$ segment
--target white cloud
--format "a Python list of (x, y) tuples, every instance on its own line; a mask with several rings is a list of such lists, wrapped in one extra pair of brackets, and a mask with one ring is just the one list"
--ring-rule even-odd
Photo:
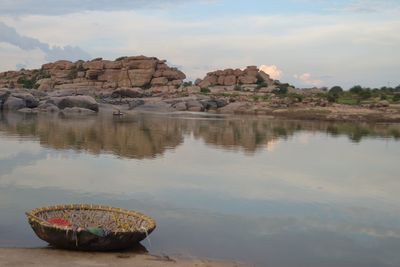
[(262, 71), (268, 74), (269, 74), (270, 77), (275, 80), (279, 80), (282, 76), (283, 72), (275, 65), (262, 65), (258, 68)]
[[(90, 55), (78, 47), (75, 47), (68, 45), (62, 47), (58, 46), (52, 46), (52, 48), (49, 44), (41, 42), (37, 39), (26, 36), (21, 35), (13, 28), (0, 21), (0, 42), (7, 43), (26, 51), (31, 51), (37, 49), (42, 51), (46, 56), (46, 61), (54, 61), (62, 59), (72, 60), (73, 61), (81, 59), (89, 59)], [(19, 65), (25, 65), (27, 64), (19, 63)]]
[(46, 61), (44, 52), (38, 49), (28, 50), (23, 50), (11, 44), (5, 43), (0, 42), (0, 56), (1, 60), (0, 65), (0, 71), (14, 70), (19, 68), (16, 66), (23, 66), (28, 69), (35, 68), (39, 68), (41, 64)]
[(314, 79), (312, 78), (310, 73), (304, 73), (300, 75), (296, 74), (294, 76), (295, 79), (299, 80), (302, 84), (315, 86), (318, 87), (323, 85), (323, 81), (318, 79)]

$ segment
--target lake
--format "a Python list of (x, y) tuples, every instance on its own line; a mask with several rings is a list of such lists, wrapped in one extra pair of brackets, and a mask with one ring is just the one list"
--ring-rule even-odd
[(117, 118), (105, 114), (84, 118), (61, 117), (43, 114), (26, 115), (12, 114), (0, 114), (0, 247), (39, 247), (47, 245), (37, 238), (26, 221), (24, 212), (36, 207), (66, 203), (87, 203), (102, 204), (137, 210), (154, 217), (158, 227), (150, 237), (151, 243), (145, 240), (141, 243), (149, 252), (242, 261), (260, 266), (283, 267), (321, 266), (325, 267), (400, 266), (400, 125), (343, 123), (280, 120), (260, 117), (183, 114), (140, 114)]

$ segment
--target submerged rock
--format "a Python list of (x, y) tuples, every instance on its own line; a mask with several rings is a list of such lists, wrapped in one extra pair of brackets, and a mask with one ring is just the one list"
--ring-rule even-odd
[(135, 108), (137, 107), (145, 104), (145, 101), (141, 99), (135, 99), (133, 100), (128, 103), (129, 107), (130, 110)]
[(70, 108), (68, 107), (64, 109), (60, 112), (66, 115), (72, 114), (89, 115), (96, 114), (96, 112), (90, 109), (77, 107), (74, 107)]

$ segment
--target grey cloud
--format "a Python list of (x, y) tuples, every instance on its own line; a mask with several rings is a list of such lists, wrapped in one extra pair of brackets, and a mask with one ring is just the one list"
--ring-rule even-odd
[(179, 3), (188, 2), (183, 0), (115, 0), (113, 1), (105, 0), (34, 0), (2, 0), (0, 3), (0, 15), (21, 15), (28, 14), (51, 15), (56, 15), (87, 11), (102, 10), (100, 11), (122, 10), (144, 8), (148, 7), (155, 8), (163, 8), (172, 6)]
[(21, 35), (13, 28), (7, 25), (0, 21), (0, 42), (8, 43), (18, 47), (24, 50), (30, 50), (39, 49), (46, 54), (46, 60), (51, 61), (55, 61), (61, 59), (65, 59), (69, 60), (74, 61), (81, 59), (89, 59), (92, 57), (86, 52), (78, 47), (70, 46), (60, 47), (56, 46), (50, 47), (50, 45), (42, 42), (34, 38)]

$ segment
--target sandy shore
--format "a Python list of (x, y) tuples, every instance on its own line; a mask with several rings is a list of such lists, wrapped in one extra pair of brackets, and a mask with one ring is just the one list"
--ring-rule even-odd
[(85, 266), (95, 267), (106, 266), (130, 267), (132, 266), (155, 267), (167, 267), (171, 266), (178, 267), (201, 267), (201, 266), (229, 267), (233, 266), (240, 267), (251, 266), (239, 263), (218, 261), (200, 259), (189, 259), (143, 254), (139, 254), (131, 252), (109, 253), (83, 252), (60, 250), (44, 248), (32, 249), (8, 248), (0, 248), (0, 266), (17, 267), (48, 267), (52, 266), (59, 267), (68, 267), (72, 266), (76, 267)]

